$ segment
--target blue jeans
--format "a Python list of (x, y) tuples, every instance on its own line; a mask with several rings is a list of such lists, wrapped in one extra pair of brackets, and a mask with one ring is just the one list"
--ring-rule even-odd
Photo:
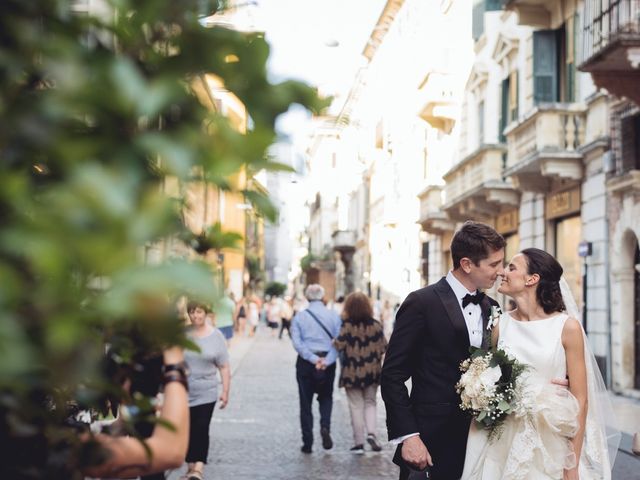
[(317, 393), (317, 399), (319, 404), (320, 418), (320, 426), (329, 430), (331, 420), (333, 387), (336, 367), (335, 363), (331, 365), (322, 371), (316, 370), (315, 365), (305, 360), (298, 356), (296, 364), (296, 378), (298, 383), (300, 406), (300, 419), (303, 445), (311, 447), (313, 443), (313, 420), (312, 405), (313, 395)]

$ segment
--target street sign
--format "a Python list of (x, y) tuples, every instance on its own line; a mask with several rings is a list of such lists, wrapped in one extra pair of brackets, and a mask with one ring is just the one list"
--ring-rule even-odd
[(578, 248), (578, 255), (581, 257), (587, 257), (591, 255), (592, 255), (592, 243), (590, 242), (583, 241), (579, 243)]

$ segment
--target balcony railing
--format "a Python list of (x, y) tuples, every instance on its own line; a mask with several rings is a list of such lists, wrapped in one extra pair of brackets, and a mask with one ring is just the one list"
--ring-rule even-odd
[[(601, 53), (610, 45), (618, 40), (624, 40), (626, 36), (637, 37), (640, 33), (640, 0), (587, 0), (585, 4), (582, 58), (582, 62), (588, 62)], [(588, 65), (583, 65), (589, 71)]]
[(539, 106), (523, 121), (506, 133), (508, 146), (508, 159), (507, 166), (510, 167), (539, 153), (548, 153), (575, 152), (584, 141), (586, 121), (583, 109), (574, 107), (570, 104), (551, 104)]
[(581, 148), (585, 143), (585, 129), (586, 125), (585, 106), (580, 104), (544, 104), (537, 107), (522, 120), (507, 129), (506, 133), (508, 148), (507, 166), (505, 173), (520, 190), (535, 191), (547, 191), (550, 181), (555, 178), (570, 181), (580, 181), (583, 175), (582, 153)]

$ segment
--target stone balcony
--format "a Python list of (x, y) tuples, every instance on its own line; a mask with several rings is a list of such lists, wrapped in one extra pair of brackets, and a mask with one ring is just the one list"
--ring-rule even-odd
[(591, 73), (595, 84), (599, 87), (605, 88), (611, 93), (618, 96), (625, 96), (640, 104), (640, 90), (638, 86), (640, 79), (640, 0), (612, 0), (606, 3), (599, 0), (585, 0), (585, 9), (586, 15), (584, 29), (582, 33), (583, 43), (580, 70)]
[(568, 9), (574, 5), (574, 0), (504, 0), (504, 9), (510, 11), (517, 12), (519, 24), (549, 29), (557, 28), (562, 21), (562, 16)]
[(606, 183), (606, 187), (609, 193), (613, 194), (624, 195), (628, 193), (631, 193), (640, 197), (640, 170), (631, 170), (609, 178)]
[(333, 244), (333, 249), (340, 252), (349, 251), (355, 250), (356, 244), (356, 232), (351, 230), (338, 230), (333, 232), (332, 236)]
[(442, 197), (443, 187), (438, 185), (430, 185), (418, 195), (420, 202), (420, 217), (419, 222), (425, 232), (431, 233), (439, 236), (445, 232), (455, 230), (455, 224), (442, 209)]
[(586, 120), (586, 106), (577, 103), (565, 104), (556, 103), (539, 105), (520, 121), (509, 126), (505, 131), (508, 148), (507, 162), (505, 175), (511, 178), (515, 187), (521, 190), (544, 192), (548, 190), (553, 180), (580, 181), (583, 176), (582, 154), (579, 147), (584, 144)]
[(451, 133), (457, 117), (457, 111), (458, 105), (455, 99), (455, 82), (453, 76), (446, 74), (435, 72), (430, 72), (419, 87), (419, 103), (420, 107), (419, 116), (433, 127), (441, 130), (446, 133)]
[(502, 209), (519, 205), (520, 195), (513, 187), (510, 181), (503, 179), (503, 157), (506, 152), (505, 146), (501, 144), (483, 145), (463, 159), (444, 175), (446, 183), (445, 191), (446, 203), (443, 208), (452, 220), (461, 221), (468, 219), (488, 219), (498, 214)]

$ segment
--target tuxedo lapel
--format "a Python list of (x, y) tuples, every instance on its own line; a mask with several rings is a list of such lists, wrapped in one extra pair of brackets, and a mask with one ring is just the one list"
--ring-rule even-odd
[(459, 341), (467, 351), (470, 346), (468, 330), (464, 318), (459, 302), (450, 286), (444, 277), (436, 285), (435, 291), (440, 299), (457, 334)]

